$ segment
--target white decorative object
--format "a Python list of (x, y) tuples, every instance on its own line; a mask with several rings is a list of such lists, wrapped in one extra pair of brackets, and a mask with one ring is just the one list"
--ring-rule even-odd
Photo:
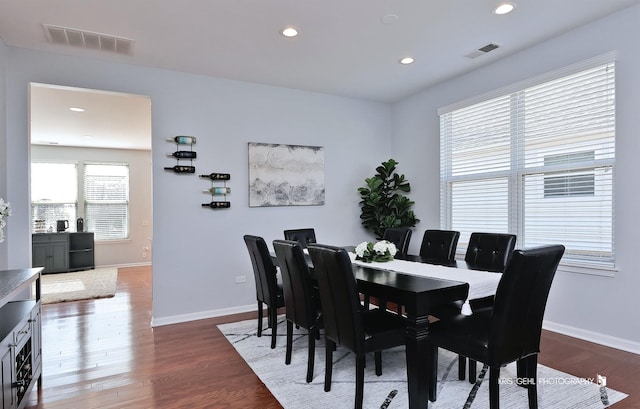
[(0, 198), (0, 242), (4, 242), (4, 234), (3, 230), (6, 225), (6, 221), (4, 219), (9, 216), (11, 215), (11, 210), (10, 203), (6, 202), (5, 202), (3, 198)]
[(396, 245), (386, 240), (382, 240), (375, 243), (367, 242), (363, 242), (357, 245), (354, 251), (357, 260), (361, 260), (364, 262), (384, 262), (393, 260), (397, 250)]

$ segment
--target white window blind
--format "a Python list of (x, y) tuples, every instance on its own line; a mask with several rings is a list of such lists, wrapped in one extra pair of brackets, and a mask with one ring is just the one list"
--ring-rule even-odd
[(96, 240), (115, 240), (128, 238), (129, 234), (129, 169), (127, 164), (85, 164), (84, 171), (85, 217), (88, 230), (94, 232)]
[(56, 220), (68, 220), (71, 227), (76, 218), (78, 197), (78, 177), (76, 164), (70, 163), (47, 163), (33, 162), (31, 168), (31, 209), (32, 229), (35, 233), (36, 220), (44, 220), (43, 227), (47, 229), (56, 230)]
[(610, 268), (614, 266), (614, 239), (613, 186), (615, 155), (615, 62), (608, 62), (559, 78), (521, 89), (472, 105), (455, 109), (441, 114), (441, 223), (444, 228), (461, 231), (460, 244), (466, 246), (470, 233), (475, 231), (513, 233), (518, 235), (518, 248), (559, 243), (567, 247), (563, 261), (595, 267)]

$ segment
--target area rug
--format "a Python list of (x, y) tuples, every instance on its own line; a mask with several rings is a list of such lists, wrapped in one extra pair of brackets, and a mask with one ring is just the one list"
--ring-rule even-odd
[(96, 269), (68, 273), (46, 274), (42, 274), (41, 287), (41, 299), (43, 304), (47, 304), (88, 299), (112, 297), (115, 295), (117, 279), (117, 268), (98, 268)]
[[(355, 395), (355, 357), (339, 347), (334, 353), (333, 377), (331, 391), (324, 393), (324, 343), (322, 339), (317, 343), (314, 376), (312, 383), (305, 383), (307, 360), (307, 336), (304, 330), (295, 330), (291, 365), (284, 365), (286, 332), (283, 316), (278, 318), (278, 340), (276, 349), (270, 349), (270, 329), (265, 330), (260, 338), (256, 336), (257, 320), (251, 320), (217, 326), (285, 409), (332, 409), (353, 407)], [(598, 386), (595, 373), (592, 379), (578, 378), (544, 366), (538, 365), (538, 396), (540, 409), (601, 409), (624, 399), (627, 395), (609, 388)], [(366, 365), (363, 408), (408, 409), (405, 357), (404, 346), (383, 351), (382, 376), (377, 377), (374, 370), (373, 355), (367, 358)], [(457, 355), (441, 349), (439, 355), (437, 402), (429, 404), (429, 408), (437, 409), (476, 408), (483, 409), (489, 407), (488, 372), (478, 364), (478, 380), (475, 385), (457, 378)], [(527, 390), (517, 385), (515, 379), (516, 369), (514, 364), (501, 369), (500, 401), (503, 408), (528, 408)]]

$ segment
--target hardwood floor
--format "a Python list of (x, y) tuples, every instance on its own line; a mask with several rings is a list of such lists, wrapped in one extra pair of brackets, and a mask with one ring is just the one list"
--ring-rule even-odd
[[(216, 324), (256, 318), (254, 313), (238, 315), (151, 328), (151, 268), (119, 268), (118, 289), (114, 298), (47, 305), (43, 306), (43, 378), (41, 391), (35, 388), (27, 398), (27, 408), (52, 409), (117, 408), (137, 409), (148, 408), (281, 408), (281, 406), (217, 329)], [(543, 335), (540, 363), (584, 378), (595, 377), (596, 373), (607, 375), (608, 386), (632, 395), (611, 408), (618, 409), (640, 408), (640, 356), (548, 332)]]

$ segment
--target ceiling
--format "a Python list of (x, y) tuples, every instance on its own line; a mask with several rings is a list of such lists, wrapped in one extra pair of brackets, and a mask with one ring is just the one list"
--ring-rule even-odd
[[(80, 56), (230, 79), (392, 103), (438, 82), (453, 78), (581, 25), (640, 2), (636, 0), (516, 0), (516, 8), (512, 13), (500, 16), (491, 12), (500, 0), (194, 0), (168, 1), (127, 0), (0, 0), (0, 37), (6, 45)], [(44, 24), (104, 34), (132, 40), (131, 55), (49, 43)], [(491, 43), (498, 45), (497, 49), (472, 59), (466, 56)], [(286, 38), (278, 31), (289, 25), (296, 27), (300, 33), (296, 38)], [(411, 55), (416, 61), (409, 65), (400, 65), (398, 60)]]
[[(48, 145), (121, 149), (151, 150), (151, 99), (146, 96), (73, 88), (43, 84), (32, 84), (30, 93), (31, 109), (31, 143), (37, 145)], [(73, 112), (70, 108), (83, 108), (83, 112)]]

